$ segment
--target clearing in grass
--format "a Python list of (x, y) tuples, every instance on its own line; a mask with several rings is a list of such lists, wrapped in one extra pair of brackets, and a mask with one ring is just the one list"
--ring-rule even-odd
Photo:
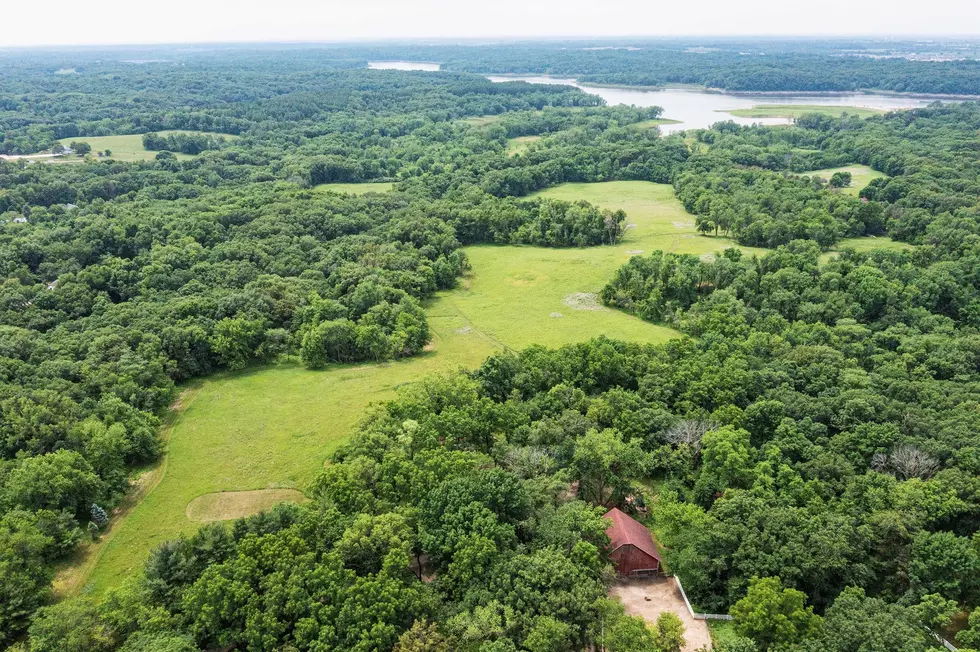
[(865, 165), (856, 164), (848, 166), (818, 170), (801, 173), (801, 176), (816, 176), (822, 179), (829, 181), (834, 174), (838, 172), (846, 172), (851, 174), (851, 184), (841, 189), (841, 192), (854, 196), (858, 196), (861, 190), (864, 188), (874, 179), (886, 176), (886, 175)]
[(348, 194), (361, 195), (371, 192), (378, 193), (382, 193), (389, 192), (394, 186), (394, 182), (366, 182), (362, 183), (330, 183), (314, 186), (314, 190)]
[(634, 123), (630, 126), (643, 129), (649, 129), (661, 126), (662, 125), (675, 124), (679, 124), (683, 121), (663, 118), (647, 120)]
[(508, 139), (507, 144), (506, 151), (509, 156), (512, 156), (524, 153), (532, 143), (539, 141), (542, 137), (538, 135), (533, 135), (529, 136), (522, 136)]

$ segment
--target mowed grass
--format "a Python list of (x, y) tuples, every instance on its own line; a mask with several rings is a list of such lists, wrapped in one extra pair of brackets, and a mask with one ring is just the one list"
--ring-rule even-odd
[(896, 241), (886, 236), (867, 236), (869, 237), (846, 238), (839, 241), (834, 250), (823, 253), (820, 258), (821, 263), (825, 263), (837, 256), (839, 251), (845, 248), (853, 249), (860, 253), (866, 252), (878, 249), (882, 249), (893, 251), (909, 250), (914, 249), (914, 245), (899, 241)]
[(466, 248), (473, 269), (455, 290), (442, 292), (426, 306), (433, 339), (428, 351), (414, 358), (392, 363), (337, 366), (321, 371), (309, 371), (296, 362), (213, 376), (195, 383), (183, 399), (182, 411), (170, 421), (168, 454), (161, 464), (162, 479), (124, 518), (113, 524), (103, 543), (89, 547), (84, 558), (60, 575), (58, 585), (64, 595), (84, 591), (100, 595), (140, 568), (150, 550), (166, 540), (201, 527), (196, 518), (223, 508), (198, 497), (216, 493), (276, 489), (305, 489), (331, 453), (350, 436), (369, 405), (394, 398), (397, 389), (432, 374), (459, 368), (475, 368), (492, 352), (506, 348), (518, 350), (532, 344), (558, 346), (599, 336), (654, 343), (680, 336), (676, 331), (603, 307), (590, 300), (631, 255), (659, 250), (706, 255), (734, 245), (727, 239), (700, 236), (668, 185), (628, 181), (593, 184), (565, 184), (539, 194), (568, 200), (585, 199), (604, 207), (626, 209), (630, 225), (622, 243), (612, 246), (560, 250), (521, 246), (482, 246)]
[(254, 490), (219, 492), (201, 495), (190, 502), (184, 512), (190, 521), (205, 522), (228, 520), (244, 517), (266, 510), (281, 502), (304, 503), (307, 499), (303, 493), (295, 489), (272, 488)]
[(777, 104), (766, 104), (743, 109), (725, 110), (721, 111), (737, 117), (754, 118), (790, 118), (795, 119), (807, 113), (817, 113), (837, 118), (845, 113), (863, 118), (884, 114), (886, 110), (865, 107), (817, 105)]
[(498, 122), (503, 118), (503, 114), (499, 114), (497, 115), (473, 116), (460, 119), (457, 122), (473, 126), (484, 126)]
[(631, 126), (643, 129), (649, 129), (669, 124), (678, 124), (682, 121), (663, 118), (658, 119), (654, 119), (633, 123)]
[(199, 496), (218, 492), (289, 488), (304, 489), (338, 445), (348, 438), (370, 404), (394, 398), (397, 387), (458, 366), (474, 368), (496, 347), (474, 333), (461, 334), (467, 325), (448, 310), (446, 317), (429, 320), (434, 334), (434, 350), (407, 360), (393, 363), (340, 366), (313, 372), (294, 362), (245, 371), (215, 375), (194, 388), (172, 428), (162, 481), (122, 520), (113, 524), (104, 544), (90, 548), (76, 567), (92, 574), (77, 581), (62, 576), (61, 584), (99, 596), (141, 568), (150, 550), (179, 534), (193, 532), (202, 524), (188, 518), (188, 507), (196, 518)]
[(530, 136), (523, 136), (507, 139), (506, 153), (510, 156), (512, 156), (523, 153), (528, 149), (530, 145), (541, 140), (541, 135), (532, 135)]
[(867, 186), (873, 179), (880, 178), (886, 176), (885, 174), (875, 170), (868, 166), (855, 164), (848, 166), (818, 170), (801, 173), (801, 176), (816, 176), (829, 181), (835, 172), (850, 172), (852, 176), (851, 184), (847, 187), (841, 189), (841, 192), (857, 197), (861, 190)]
[[(92, 148), (92, 155), (107, 149), (111, 150), (111, 156), (104, 158), (126, 162), (147, 161), (154, 160), (158, 152), (144, 149), (143, 144), (143, 134), (106, 136), (96, 137), (80, 137), (61, 139), (60, 143), (67, 147), (74, 141), (88, 143)], [(201, 134), (205, 132), (182, 130), (170, 130), (155, 132), (162, 135), (181, 133), (192, 134)], [(176, 157), (181, 160), (186, 160), (194, 158), (194, 156), (175, 152)], [(57, 160), (61, 161), (76, 160), (83, 160), (76, 156), (72, 155)], [(213, 134), (221, 136), (227, 140), (234, 140), (238, 136), (222, 134)]]
[(382, 193), (389, 192), (394, 186), (394, 182), (368, 182), (366, 183), (331, 183), (314, 186), (314, 190), (348, 194), (361, 195), (369, 192)]

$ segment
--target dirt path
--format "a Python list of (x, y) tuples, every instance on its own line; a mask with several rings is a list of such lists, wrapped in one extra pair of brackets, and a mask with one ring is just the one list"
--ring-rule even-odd
[(119, 523), (126, 518), (134, 507), (159, 485), (166, 472), (168, 457), (166, 449), (173, 428), (188, 405), (194, 401), (203, 383), (198, 380), (178, 395), (169, 409), (162, 425), (161, 438), (164, 449), (158, 461), (148, 470), (139, 475), (132, 483), (130, 489), (117, 508), (111, 514), (109, 527), (98, 540), (85, 545), (72, 559), (70, 563), (57, 571), (53, 584), (55, 597), (60, 599), (77, 595), (84, 587), (99, 561), (106, 546), (116, 533)]
[(711, 640), (708, 628), (704, 621), (695, 620), (687, 609), (681, 594), (672, 578), (658, 578), (650, 580), (618, 580), (610, 590), (609, 596), (620, 600), (628, 613), (642, 617), (651, 625), (655, 624), (658, 617), (663, 612), (669, 611), (680, 617), (685, 629), (684, 636), (686, 642), (683, 652), (693, 652), (701, 648), (711, 649)]

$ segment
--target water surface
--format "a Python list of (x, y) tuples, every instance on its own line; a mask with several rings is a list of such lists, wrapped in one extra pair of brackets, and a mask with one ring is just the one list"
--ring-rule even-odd
[(494, 82), (519, 81), (540, 84), (562, 84), (576, 87), (601, 97), (610, 105), (623, 104), (642, 107), (659, 106), (664, 108), (663, 118), (678, 120), (678, 124), (661, 125), (660, 130), (666, 134), (693, 128), (705, 128), (718, 121), (730, 120), (743, 125), (760, 124), (771, 125), (790, 124), (793, 120), (786, 118), (749, 118), (732, 116), (724, 111), (748, 108), (760, 105), (782, 105), (786, 104), (861, 107), (888, 110), (925, 107), (934, 99), (911, 96), (852, 93), (826, 94), (734, 94), (693, 89), (667, 88), (660, 90), (648, 90), (586, 86), (573, 79), (531, 75), (513, 76), (500, 76), (492, 75), (487, 78)]

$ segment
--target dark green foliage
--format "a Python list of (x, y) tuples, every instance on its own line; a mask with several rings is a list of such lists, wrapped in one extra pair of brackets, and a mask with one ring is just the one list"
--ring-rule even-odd
[[(682, 139), (632, 125), (661, 115), (657, 108), (609, 107), (577, 88), (490, 81), (460, 72), (432, 74), (362, 70), (367, 56), (417, 52), (407, 45), (174, 53), (180, 62), (139, 67), (91, 52), (15, 54), (2, 60), (2, 152), (50, 150), (55, 141), (113, 134), (141, 133), (155, 160), (131, 164), (87, 158), (67, 166), (0, 161), (0, 642), (27, 636), (32, 649), (177, 651), (189, 649), (555, 651), (605, 645), (620, 652), (678, 647), (667, 623), (655, 634), (608, 601), (604, 510), (645, 493), (666, 558), (699, 608), (749, 615), (761, 603), (765, 617), (744, 628), (763, 649), (785, 643), (809, 650), (922, 650), (955, 606), (974, 611), (978, 602), (980, 315), (978, 104), (940, 106), (864, 119), (808, 115), (787, 129), (744, 128), (725, 122)], [(284, 507), (162, 544), (132, 581), (97, 605), (81, 599), (46, 608), (54, 563), (71, 553), (89, 521), (97, 530), (127, 488), (129, 470), (159, 455), (158, 418), (183, 380), (298, 355), (310, 367), (417, 355), (430, 339), (423, 303), (469, 269), (462, 245), (485, 243), (564, 247), (618, 244), (627, 216), (589, 205), (526, 197), (553, 184), (615, 179), (672, 183), (702, 232), (777, 249), (762, 257), (731, 249), (712, 259), (658, 252), (630, 259), (603, 291), (604, 302), (693, 335), (653, 348), (599, 339), (551, 351), (537, 347), (494, 355), (476, 371), (414, 382), (397, 400), (377, 408), (309, 488), (310, 505)], [(840, 46), (809, 45), (802, 54), (773, 43), (779, 56), (677, 50), (595, 51), (524, 45), (440, 49), (449, 69), (561, 70), (621, 83), (699, 82), (732, 88), (971, 90), (980, 76), (973, 61), (936, 63), (837, 56)], [(863, 162), (888, 175), (850, 198), (845, 174), (824, 183), (805, 171)], [(843, 237), (884, 234), (923, 247), (820, 257)], [(393, 181), (393, 192), (352, 196), (311, 188), (325, 182)], [(544, 136), (520, 156), (507, 156), (506, 138)], [(49, 75), (57, 57), (73, 59), (80, 75)], [(823, 634), (802, 598), (825, 616)], [(460, 120), (487, 114), (500, 119), (482, 125)], [(161, 137), (164, 130), (211, 132)]]

